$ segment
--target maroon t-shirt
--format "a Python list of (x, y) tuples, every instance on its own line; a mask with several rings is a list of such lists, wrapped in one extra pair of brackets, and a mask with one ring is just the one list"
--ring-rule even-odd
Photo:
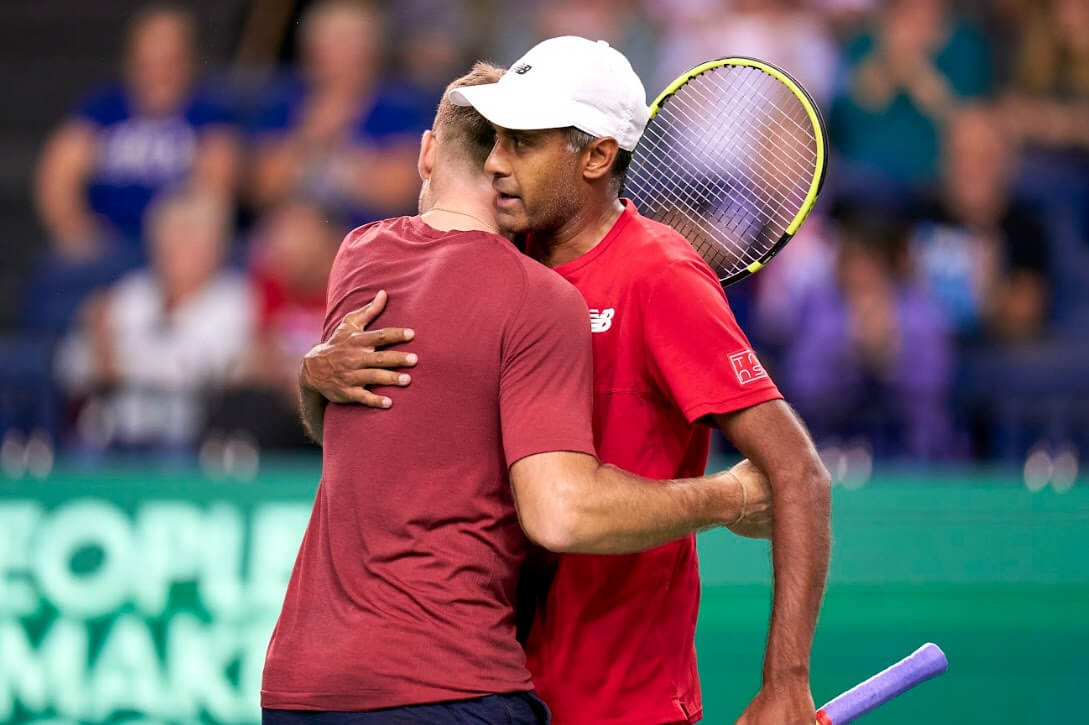
[(514, 604), (517, 574), (528, 547), (513, 505), (507, 468), (519, 458), (560, 449), (593, 454), (590, 335), (585, 302), (571, 284), (520, 253), (503, 238), (482, 232), (439, 232), (412, 216), (367, 224), (347, 235), (332, 269), (324, 334), (327, 339), (345, 314), (367, 303), (382, 288), (390, 293), (388, 305), (376, 326), (410, 326), (418, 333), (409, 347), (421, 357), (409, 388), (390, 391), (394, 404), (390, 410), (330, 404), (325, 412), (323, 473), (312, 514), (266, 656), (261, 703), (266, 708), (359, 711), (529, 690), (533, 686), (515, 635)]

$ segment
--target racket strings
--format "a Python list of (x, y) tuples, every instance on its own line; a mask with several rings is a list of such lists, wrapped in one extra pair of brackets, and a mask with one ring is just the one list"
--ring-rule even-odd
[[(731, 144), (727, 134), (718, 134), (717, 138), (709, 135), (702, 137), (706, 141), (697, 149), (703, 158), (712, 162), (722, 158), (723, 152), (738, 147), (744, 159), (755, 159), (781, 167), (793, 174), (802, 175), (810, 171), (786, 160), (753, 133), (745, 117), (741, 116), (740, 103), (729, 107), (726, 123), (741, 132), (741, 138)], [(683, 103), (679, 96), (674, 98), (669, 112), (683, 118), (684, 122), (693, 126), (701, 126), (718, 121), (703, 114), (702, 109), (713, 108), (713, 98), (709, 96), (694, 82), (690, 92), (698, 94), (699, 105)], [(737, 176), (727, 167), (725, 171), (748, 202), (770, 208), (774, 207), (771, 190), (759, 193), (761, 187), (739, 182)], [(762, 102), (774, 107), (778, 111), (782, 110), (749, 82), (738, 94), (758, 96)], [(712, 171), (709, 162), (700, 163), (700, 156), (693, 156), (698, 166), (702, 166), (706, 178)], [(758, 73), (733, 73), (734, 78), (741, 77), (744, 82)], [(789, 225), (792, 214), (788, 218), (784, 213), (779, 220), (784, 228)], [(798, 206), (805, 197), (803, 193), (797, 197)], [(774, 83), (778, 83), (771, 76), (763, 76)], [(731, 88), (721, 88), (726, 93), (732, 92)], [(707, 193), (707, 185), (703, 183), (704, 192)]]
[[(742, 152), (749, 158), (762, 158), (767, 163), (785, 165), (782, 158), (777, 156), (774, 151), (765, 144), (743, 125), (739, 125), (737, 119), (739, 105), (734, 105), (730, 110), (729, 122), (745, 131), (741, 139)], [(754, 193), (752, 188), (741, 185), (742, 194), (748, 203), (771, 205), (769, 195)], [(720, 137), (719, 143), (706, 146), (700, 150), (705, 157), (713, 161), (720, 157), (725, 146)], [(746, 88), (745, 91), (756, 96), (762, 96), (762, 101), (770, 102), (758, 89)], [(679, 103), (674, 106), (682, 115), (686, 115), (689, 123), (693, 122), (692, 115), (684, 112)], [(729, 226), (733, 231), (740, 232), (738, 220)], [(778, 220), (784, 226), (790, 223), (785, 216)], [(736, 174), (729, 173), (732, 182), (737, 185)], [(721, 222), (724, 215), (721, 213), (716, 216), (716, 221)], [(741, 74), (733, 74), (747, 81)], [(701, 89), (693, 85), (693, 92)], [(750, 221), (745, 228), (754, 226)], [(792, 167), (791, 172), (801, 171)], [(743, 74), (750, 78), (755, 74)], [(707, 177), (707, 168), (702, 176)], [(706, 97), (700, 100), (706, 104)], [(703, 184), (704, 192), (707, 184)], [(771, 101), (771, 105), (778, 106)]]
[(666, 101), (645, 131), (628, 172), (627, 190), (644, 215), (670, 225), (687, 238), (722, 279), (733, 277), (772, 252), (802, 210), (818, 167), (817, 132), (804, 105), (782, 81), (758, 68), (725, 64), (691, 78)]
[[(687, 187), (696, 187), (704, 200), (714, 197), (717, 190), (706, 180), (712, 178), (709, 173), (698, 174), (695, 178), (685, 178), (685, 175), (671, 174), (667, 181), (674, 187), (669, 190), (676, 193)], [(676, 116), (692, 125), (698, 125), (705, 123), (703, 119), (697, 120), (680, 108), (680, 104), (673, 104), (667, 114)], [(763, 198), (752, 190), (739, 185), (742, 193), (750, 197), (750, 201), (759, 204), (767, 204), (771, 199)], [(698, 168), (702, 166), (705, 173), (708, 168), (706, 164), (701, 164), (699, 155), (692, 153), (687, 160)], [(669, 140), (669, 128), (663, 123), (663, 131), (657, 134), (658, 143)], [(717, 151), (705, 143), (703, 147), (695, 150), (704, 153)], [(724, 170), (733, 182), (737, 183), (738, 179), (728, 168)], [(667, 179), (660, 173), (656, 176), (661, 182)], [(674, 128), (678, 125), (676, 119), (670, 119)], [(689, 199), (689, 206), (692, 207), (691, 194), (685, 194)], [(650, 129), (649, 134), (653, 137), (657, 129)], [(700, 206), (700, 201), (696, 202), (695, 206)], [(664, 120), (669, 117), (665, 115)]]
[[(723, 259), (743, 259), (747, 262), (756, 261), (757, 253), (731, 241), (742, 237), (737, 228), (743, 220), (739, 215), (725, 222), (731, 234), (726, 237), (716, 233), (714, 223), (723, 224), (724, 210), (709, 216), (707, 201), (719, 195), (719, 190), (714, 188), (705, 180), (709, 176), (705, 173), (690, 175), (669, 174), (660, 169), (651, 171), (654, 180), (661, 188), (655, 189), (636, 182), (630, 184), (635, 199), (651, 218), (663, 217), (666, 209), (671, 209), (670, 218), (681, 214), (686, 218), (688, 229), (699, 230), (701, 239), (697, 241), (693, 233), (689, 240), (705, 254), (717, 246), (726, 246), (731, 253), (728, 257), (720, 253), (714, 260), (714, 264), (721, 264)], [(739, 185), (741, 195), (748, 197), (749, 203), (764, 204), (765, 200), (756, 198)], [(660, 208), (651, 202), (656, 192), (660, 201), (669, 201)]]
[[(741, 115), (746, 110), (739, 103), (731, 109), (729, 119), (744, 136), (747, 143), (746, 152), (759, 151), (796, 173), (801, 174), (807, 173), (815, 163), (816, 156), (813, 150), (809, 165), (796, 160), (783, 154), (781, 150), (767, 144), (767, 132), (763, 138), (754, 135), (750, 124), (743, 123), (746, 119)], [(766, 95), (763, 90), (751, 80), (756, 73), (734, 74), (742, 78), (744, 86), (739, 93), (751, 93), (757, 96), (762, 103), (786, 118), (787, 112)], [(691, 91), (701, 95), (700, 102), (704, 108), (712, 106), (715, 102), (714, 97), (709, 95), (706, 89), (693, 83)], [(786, 129), (775, 116), (762, 115), (761, 119), (766, 125), (773, 124), (785, 133), (796, 137), (797, 129)], [(722, 151), (727, 143), (728, 136), (720, 136), (715, 151)], [(779, 83), (773, 77), (760, 74), (760, 81), (773, 84)], [(701, 123), (707, 120), (687, 118), (689, 122)], [(685, 113), (683, 106), (677, 112)]]
[[(636, 170), (634, 160), (633, 167), (629, 174), (629, 185), (633, 198), (644, 214), (676, 228), (681, 218), (687, 232), (677, 229), (705, 256), (716, 252), (724, 260), (727, 256), (721, 246), (727, 247), (734, 256), (745, 256), (745, 248), (734, 245), (727, 236), (716, 241), (717, 234), (709, 219), (705, 219), (707, 199), (713, 198), (716, 192), (697, 176), (682, 176), (668, 173), (664, 167), (647, 166)], [(643, 172), (650, 177), (651, 183), (641, 183), (639, 172)]]

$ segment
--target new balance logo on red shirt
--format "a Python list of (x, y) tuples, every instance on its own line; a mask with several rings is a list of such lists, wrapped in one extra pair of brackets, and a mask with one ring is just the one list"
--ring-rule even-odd
[(769, 377), (753, 351), (749, 348), (740, 352), (730, 355), (730, 361), (739, 384), (744, 385)]
[(615, 308), (607, 308), (603, 309), (589, 309), (591, 329), (591, 333), (599, 333), (608, 331), (611, 327), (615, 312)]

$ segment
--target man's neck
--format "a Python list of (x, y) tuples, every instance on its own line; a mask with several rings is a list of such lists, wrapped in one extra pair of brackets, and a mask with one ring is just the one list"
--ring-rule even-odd
[(419, 217), (430, 227), (443, 231), (483, 231), (495, 234), (499, 233), (498, 229), (492, 221), (493, 211), (489, 208), (484, 208), (478, 203), (454, 195), (435, 198), (428, 208), (420, 211)]
[(533, 240), (535, 248), (543, 250), (542, 262), (553, 268), (571, 261), (587, 253), (599, 244), (613, 227), (625, 208), (619, 199), (614, 199), (603, 206), (588, 205), (580, 212), (554, 233), (538, 236)]

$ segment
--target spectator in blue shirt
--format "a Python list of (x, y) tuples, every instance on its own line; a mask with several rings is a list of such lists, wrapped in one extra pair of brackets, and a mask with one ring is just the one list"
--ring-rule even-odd
[(987, 39), (976, 28), (954, 16), (947, 0), (891, 0), (877, 15), (873, 28), (849, 41), (845, 52), (848, 69), (847, 87), (831, 108), (830, 129), (833, 145), (842, 156), (841, 181), (848, 184), (848, 192), (863, 197), (883, 192), (889, 199), (904, 191), (918, 193), (938, 177), (942, 127), (949, 114), (963, 101), (984, 96), (991, 90), (993, 66)]
[(342, 0), (332, 0), (313, 6), (302, 20), (302, 78), (278, 90), (259, 114), (255, 127), (256, 145), (253, 195), (259, 206), (269, 206), (300, 193), (319, 200), (357, 224), (413, 210), (419, 185), (415, 164), (419, 136), (429, 125), (435, 99), (424, 98), (409, 85), (383, 82), (382, 63), (383, 17), (370, 5)]
[(195, 26), (193, 18), (184, 10), (155, 6), (135, 16), (128, 34), (122, 82), (92, 95), (51, 135), (41, 156), (37, 172), (35, 195), (40, 217), (62, 260), (83, 263), (118, 253), (137, 262), (143, 257), (140, 236), (144, 211), (159, 191), (185, 181), (225, 198), (232, 192), (239, 164), (238, 140), (225, 111), (193, 86)]
[(801, 306), (800, 320), (782, 365), (780, 376), (782, 386), (812, 429), (818, 444), (864, 437), (879, 458), (910, 456), (915, 459), (940, 457), (954, 452), (947, 399), (953, 371), (953, 347), (942, 312), (925, 288), (913, 281), (905, 250), (906, 226), (887, 220), (887, 212), (848, 212), (840, 239), (835, 273), (820, 284), (813, 286)]

